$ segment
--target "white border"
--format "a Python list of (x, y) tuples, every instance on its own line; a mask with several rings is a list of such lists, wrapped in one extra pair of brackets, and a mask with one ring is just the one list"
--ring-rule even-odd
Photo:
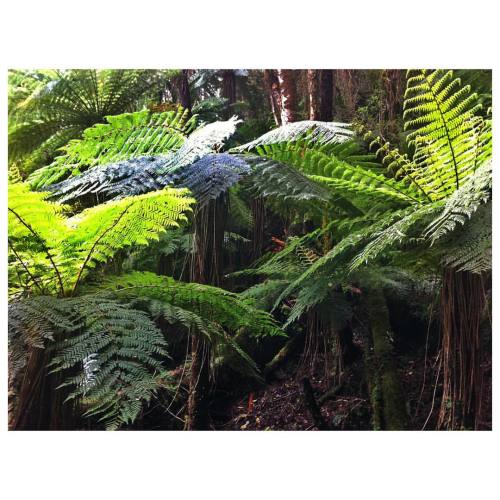
[[(63, 0), (25, 1), (4, 0), (1, 4), (2, 75), (0, 82), (2, 116), (0, 134), (5, 167), (1, 177), (1, 261), (6, 263), (6, 166), (7, 162), (6, 69), (10, 67), (209, 67), (368, 68), (427, 67), (494, 68), (494, 97), (497, 93), (498, 45), (498, 13), (494, 12), (495, 2), (485, 0), (442, 2), (435, 0), (404, 1), (280, 1), (157, 1)], [(494, 432), (437, 433), (433, 432), (321, 432), (183, 433), (153, 432), (94, 433), (76, 432), (6, 432), (6, 301), (2, 303), (1, 382), (0, 418), (1, 488), (3, 498), (71, 499), (105, 499), (152, 498), (152, 495), (213, 498), (274, 499), (335, 497), (345, 499), (492, 498), (500, 489), (494, 451), (498, 450), (499, 418), (494, 410)], [(5, 300), (6, 272), (2, 266), (1, 274)], [(494, 216), (495, 250), (499, 226)], [(494, 342), (494, 359), (498, 359), (498, 342)], [(494, 332), (499, 323), (494, 313)], [(499, 275), (494, 269), (495, 289)]]

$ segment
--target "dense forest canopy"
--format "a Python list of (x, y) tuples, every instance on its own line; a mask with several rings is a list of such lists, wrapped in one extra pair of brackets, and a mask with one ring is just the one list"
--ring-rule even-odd
[(374, 430), (491, 429), (491, 293), (492, 95), (490, 70), (207, 69), (101, 70), (10, 70), (9, 75), (9, 425), (11, 429), (218, 429)]

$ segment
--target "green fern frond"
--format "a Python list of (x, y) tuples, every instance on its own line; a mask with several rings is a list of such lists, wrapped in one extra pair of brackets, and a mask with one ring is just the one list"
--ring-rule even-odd
[(77, 399), (85, 411), (84, 416), (92, 416), (105, 423), (107, 429), (116, 429), (122, 425), (132, 423), (137, 417), (145, 404), (149, 402), (154, 394), (165, 382), (161, 380), (164, 373), (164, 360), (168, 357), (167, 346), (162, 334), (144, 312), (129, 308), (116, 301), (100, 296), (85, 296), (72, 299), (61, 299), (68, 302), (83, 320), (83, 329), (72, 336), (68, 336), (56, 344), (56, 353), (49, 365), (54, 372), (77, 368), (79, 371), (78, 375), (67, 378), (60, 387), (69, 387), (71, 391), (66, 400)]
[[(316, 148), (309, 148), (307, 143), (282, 143), (262, 146), (256, 148), (256, 153), (269, 161), (263, 165), (272, 166), (274, 162), (291, 166), (306, 175), (314, 181), (325, 184), (334, 195), (348, 200), (359, 209), (377, 203), (388, 203), (398, 206), (420, 203), (423, 199), (422, 194), (413, 184), (389, 178), (371, 168), (361, 166), (351, 162), (357, 161), (347, 157), (341, 159), (330, 153), (328, 154)], [(274, 190), (279, 191), (279, 186)]]
[(73, 230), (63, 243), (63, 255), (70, 259), (74, 272), (79, 272), (74, 287), (77, 286), (84, 273), (100, 262), (105, 262), (115, 254), (119, 249), (129, 246), (146, 244), (152, 240), (158, 240), (160, 234), (171, 228), (179, 228), (179, 222), (186, 220), (185, 213), (189, 211), (195, 200), (186, 196), (189, 190), (183, 189), (166, 188), (162, 190), (110, 202), (87, 209), (81, 213), (69, 219), (67, 223)]
[(273, 318), (268, 314), (253, 307), (252, 303), (238, 295), (216, 287), (194, 283), (185, 283), (176, 281), (171, 278), (146, 272), (133, 272), (125, 275), (107, 278), (99, 288), (117, 293), (121, 297), (144, 297), (170, 303), (171, 304), (217, 322), (226, 330), (235, 333), (242, 329), (246, 330), (255, 337), (283, 335)]
[(120, 249), (130, 246), (143, 245), (156, 239), (169, 228), (179, 227), (179, 223), (186, 220), (186, 213), (190, 211), (194, 201), (185, 189), (167, 188), (163, 190), (110, 202), (86, 210), (70, 218), (63, 218), (64, 206), (46, 201), (46, 193), (31, 192), (24, 182), (9, 186), (9, 249), (10, 267), (16, 266), (16, 271), (27, 278), (30, 288), (38, 287), (38, 293), (56, 292), (64, 296), (71, 286), (73, 292), (90, 269), (98, 263), (104, 263)]
[(409, 145), (414, 148), (413, 161), (415, 165), (414, 176), (432, 199), (440, 199), (450, 194), (461, 186), (466, 177), (472, 173), (476, 167), (478, 135), (476, 123), (476, 113), (480, 109), (476, 94), (470, 92), (470, 86), (462, 86), (459, 79), (453, 79), (453, 71), (434, 70), (409, 71), (404, 107), (405, 130), (409, 131), (407, 138)]
[(425, 231), (425, 237), (429, 239), (433, 243), (448, 233), (453, 231), (458, 224), (464, 225), (467, 220), (471, 218), (481, 205), (486, 203), (490, 200), (492, 192), (492, 162), (487, 162), (479, 167), (464, 183), (461, 188), (456, 191), (448, 198), (440, 215), (428, 225)]
[(455, 236), (452, 232), (448, 241), (444, 242), (443, 247), (443, 264), (459, 271), (466, 271), (479, 274), (492, 270), (492, 210), (491, 201), (480, 206), (475, 212), (470, 221), (466, 222), (463, 230)]

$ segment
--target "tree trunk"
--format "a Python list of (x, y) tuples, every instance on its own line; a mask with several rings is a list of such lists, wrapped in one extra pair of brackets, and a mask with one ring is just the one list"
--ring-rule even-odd
[[(225, 223), (227, 215), (227, 204), (226, 195), (224, 194), (195, 211), (193, 249), (191, 265), (191, 281), (204, 284), (220, 285), (222, 270), (222, 252)], [(185, 429), (190, 430), (205, 430), (209, 428), (210, 366), (210, 345), (204, 338), (192, 335), (191, 340), (191, 365), (189, 391)]]
[(397, 117), (401, 116), (406, 80), (404, 70), (383, 70), (381, 76), (384, 89), (384, 104), (380, 107), (379, 120), (379, 125), (382, 133), (397, 137), (398, 129)]
[(443, 368), (443, 393), (438, 421), (438, 428), (457, 429), (477, 429), (481, 415), (482, 387), (481, 352), (481, 334), (480, 325), (486, 302), (482, 279), (481, 275), (468, 272), (458, 272), (453, 269), (447, 269), (444, 274), (441, 295), (441, 320), (442, 338), (441, 353)]
[(188, 70), (182, 70), (180, 75), (174, 78), (174, 83), (175, 87), (178, 97), (179, 104), (185, 109), (191, 109), (192, 105), (188, 77)]
[(281, 122), (283, 126), (296, 120), (297, 99), (296, 82), (295, 74), (294, 70), (286, 70), (282, 69), (277, 71), (278, 78), (281, 96)]
[(373, 412), (373, 429), (378, 430), (404, 430), (407, 426), (407, 417), (405, 400), (395, 362), (393, 353), (389, 315), (383, 291), (378, 289), (370, 289), (366, 295), (366, 304), (370, 322), (370, 326), (373, 349), (368, 358), (370, 395)]
[(357, 74), (354, 70), (336, 70), (336, 80), (343, 106), (343, 119), (346, 121), (352, 121), (355, 115), (357, 102), (359, 97), (359, 84)]
[(333, 70), (324, 69), (320, 71), (320, 91), (321, 97), (320, 120), (325, 121), (333, 121), (333, 90), (334, 86), (333, 77)]
[(226, 118), (229, 119), (232, 113), (232, 106), (236, 101), (236, 76), (234, 70), (222, 70), (222, 77), (223, 78), (222, 85), (222, 97), (227, 98), (226, 111)]
[(279, 126), (281, 125), (281, 96), (279, 82), (278, 78), (274, 70), (264, 70), (264, 77), (265, 87), (268, 93), (272, 112), (276, 125)]
[(309, 101), (309, 120), (317, 121), (321, 119), (321, 110), (320, 87), (320, 70), (313, 70), (309, 69), (311, 70), (307, 70), (308, 93)]

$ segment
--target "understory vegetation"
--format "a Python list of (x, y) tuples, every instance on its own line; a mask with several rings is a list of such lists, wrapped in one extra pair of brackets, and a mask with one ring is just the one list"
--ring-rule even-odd
[(491, 325), (492, 139), (491, 74), (487, 71), (439, 70), (122, 70), (10, 71), (9, 76), (9, 330), (9, 425), (11, 429), (139, 430), (274, 429), (362, 430), (491, 429)]

